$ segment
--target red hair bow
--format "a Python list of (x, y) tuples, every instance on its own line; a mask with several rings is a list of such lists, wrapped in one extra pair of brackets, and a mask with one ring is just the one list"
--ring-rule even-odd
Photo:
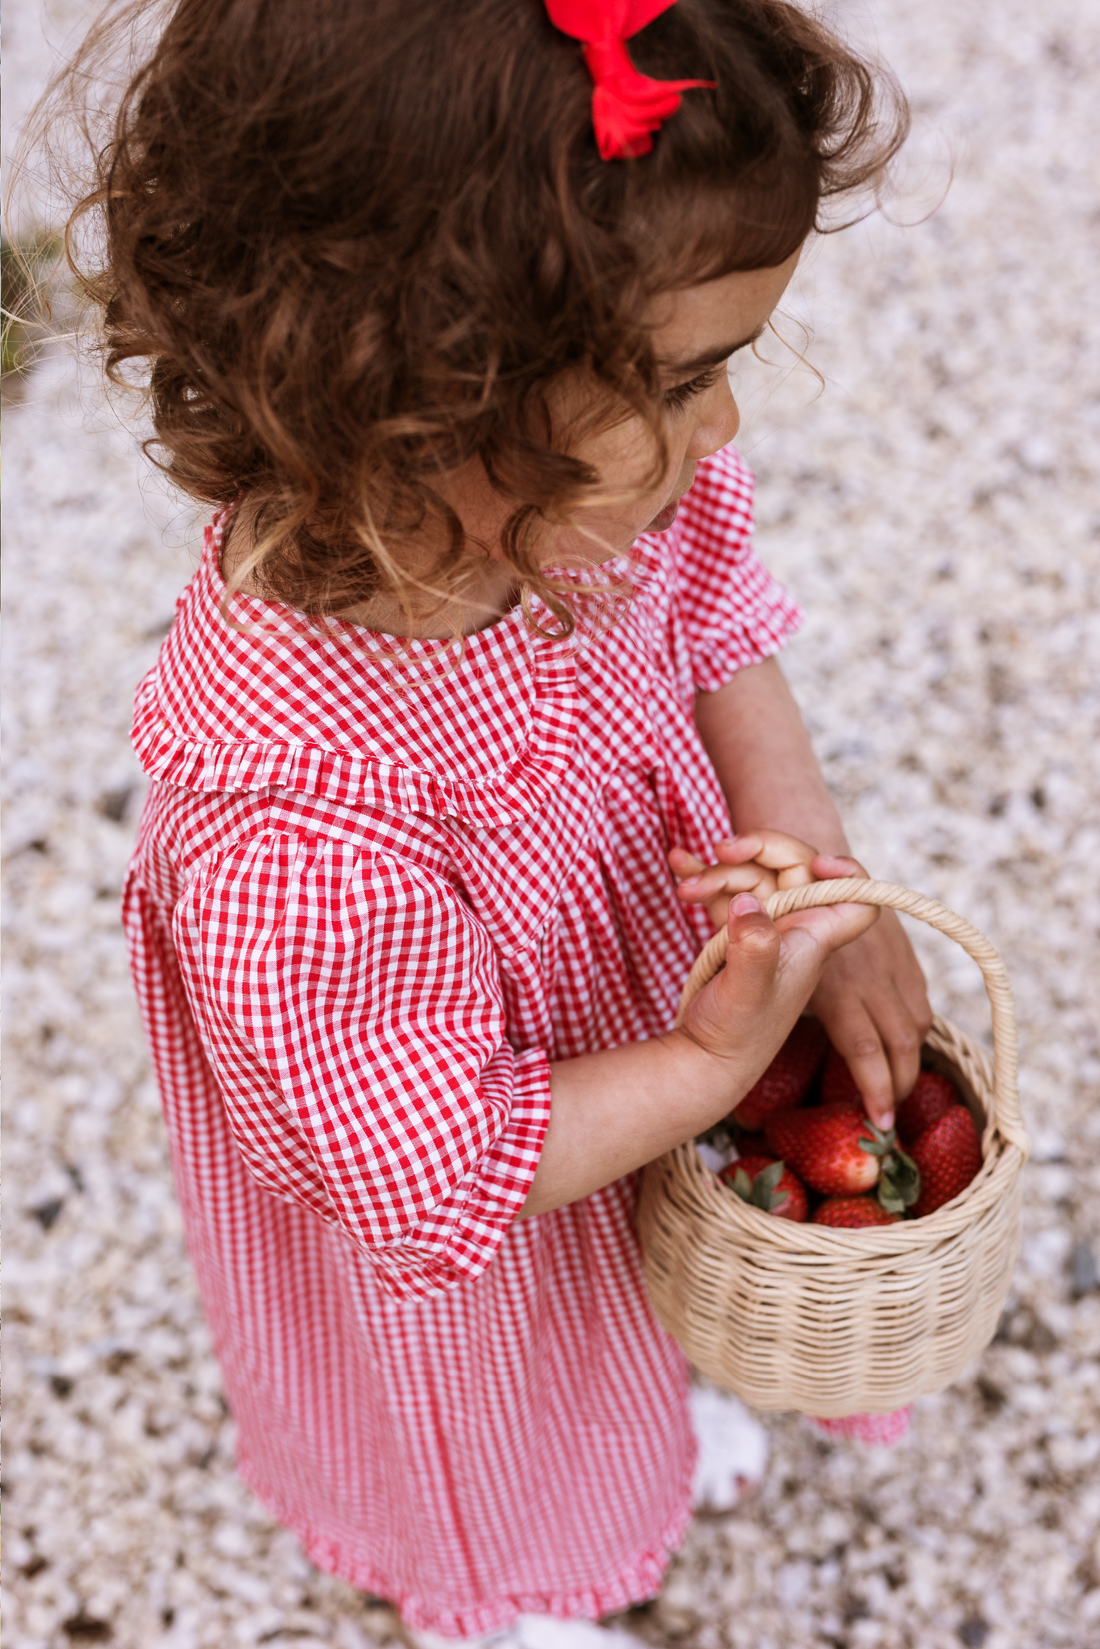
[(639, 73), (631, 62), (625, 42), (669, 8), (676, 0), (544, 0), (552, 24), (566, 35), (583, 42), (583, 54), (594, 82), (592, 104), (593, 124), (601, 159), (632, 158), (648, 153), (653, 147), (652, 134), (680, 107), (682, 91), (693, 88), (713, 88), (716, 83), (702, 80), (659, 81)]

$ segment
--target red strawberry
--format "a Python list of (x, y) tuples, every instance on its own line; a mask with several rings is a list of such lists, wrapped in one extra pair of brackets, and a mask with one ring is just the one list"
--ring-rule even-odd
[(912, 1145), (924, 1131), (938, 1121), (954, 1105), (959, 1103), (957, 1090), (947, 1077), (928, 1070), (922, 1070), (911, 1093), (898, 1107), (896, 1124), (899, 1137), (906, 1146)]
[(738, 1151), (741, 1156), (763, 1156), (769, 1160), (774, 1160), (770, 1154), (764, 1132), (742, 1132), (738, 1131), (736, 1135), (736, 1143)]
[(805, 1189), (798, 1179), (782, 1162), (766, 1157), (741, 1157), (721, 1171), (720, 1177), (746, 1202), (778, 1217), (802, 1223), (807, 1219), (808, 1201)]
[(768, 1119), (764, 1129), (770, 1148), (792, 1167), (809, 1186), (825, 1195), (843, 1195), (860, 1193), (878, 1182), (881, 1165), (878, 1156), (863, 1148), (863, 1141), (869, 1148), (875, 1145), (877, 1132), (867, 1120), (854, 1115), (843, 1105), (834, 1104), (804, 1111), (788, 1110)]
[(960, 1104), (956, 1104), (921, 1135), (911, 1148), (911, 1155), (920, 1170), (921, 1193), (910, 1209), (911, 1216), (919, 1217), (932, 1213), (958, 1195), (974, 1178), (982, 1164), (981, 1144), (977, 1128), (968, 1110)]
[(833, 1227), (856, 1228), (876, 1226), (899, 1222), (904, 1216), (886, 1211), (877, 1200), (869, 1195), (859, 1196), (830, 1198), (820, 1204), (812, 1217), (812, 1222)]
[(847, 1101), (854, 1109), (857, 1102), (859, 1111), (865, 1110), (862, 1095), (846, 1062), (835, 1048), (830, 1047), (823, 1074), (821, 1087), (823, 1103), (830, 1104)]
[(765, 1118), (774, 1112), (794, 1107), (804, 1099), (825, 1054), (829, 1042), (820, 1021), (811, 1018), (800, 1018), (769, 1067), (732, 1113), (733, 1120), (746, 1130), (754, 1131), (760, 1128)]
[(893, 1130), (881, 1132), (863, 1116), (855, 1114), (843, 1100), (814, 1109), (783, 1112), (765, 1122), (765, 1134), (772, 1151), (788, 1163), (809, 1186), (827, 1196), (844, 1196), (861, 1193), (879, 1184), (879, 1201), (891, 1212), (899, 1212), (919, 1196), (919, 1177), (911, 1160), (897, 1146)]

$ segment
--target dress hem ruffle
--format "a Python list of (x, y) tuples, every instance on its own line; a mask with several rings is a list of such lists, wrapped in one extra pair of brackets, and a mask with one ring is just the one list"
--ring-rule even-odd
[(321, 1570), (374, 1597), (384, 1599), (398, 1611), (404, 1624), (414, 1630), (433, 1631), (455, 1639), (471, 1638), (507, 1628), (524, 1614), (596, 1621), (658, 1596), (669, 1564), (684, 1541), (692, 1517), (691, 1486), (694, 1470), (694, 1456), (682, 1484), (678, 1507), (659, 1538), (622, 1571), (599, 1585), (575, 1590), (522, 1592), (461, 1607), (440, 1606), (391, 1582), (339, 1542), (309, 1529), (277, 1494), (267, 1489), (244, 1457), (238, 1457), (237, 1472), (269, 1513), (297, 1537), (309, 1559)]

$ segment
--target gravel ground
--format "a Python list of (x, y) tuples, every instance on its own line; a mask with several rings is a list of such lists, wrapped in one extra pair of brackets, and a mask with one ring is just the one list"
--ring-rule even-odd
[[(918, 219), (955, 169), (945, 204), (911, 228), (879, 220), (818, 246), (788, 307), (814, 320), (813, 358), (828, 382), (820, 399), (805, 372), (750, 371), (743, 442), (759, 473), (761, 548), (812, 613), (788, 665), (859, 852), (874, 871), (938, 896), (990, 933), (1008, 961), (1020, 1009), (1024, 1104), (1035, 1143), (1020, 1271), (996, 1342), (954, 1389), (917, 1404), (911, 1438), (892, 1452), (824, 1442), (795, 1417), (768, 1417), (772, 1462), (759, 1495), (732, 1514), (697, 1519), (660, 1600), (628, 1621), (645, 1638), (692, 1649), (974, 1649), (1087, 1649), (1100, 1644), (1100, 1156), (1097, 857), (1100, 853), (1098, 634), (1100, 355), (1090, 280), (1097, 259), (1100, 13), (1077, 0), (878, 3), (845, 14), (897, 66), (919, 118), (908, 191), (891, 216)], [(142, 791), (127, 739), (130, 694), (165, 630), (196, 545), (191, 518), (152, 486), (69, 351), (40, 366), (6, 420), (7, 1040), (5, 1627), (9, 1648), (219, 1649), (265, 1643), (357, 1649), (394, 1638), (392, 1615), (312, 1568), (233, 1476), (232, 1433), (179, 1231), (162, 1126), (129, 987), (115, 904)], [(972, 965), (932, 935), (920, 940), (940, 1009), (983, 1035), (981, 986)], [(14, 106), (43, 71), (38, 6), (10, 0), (4, 28)], [(49, 12), (55, 24), (80, 16), (72, 1)]]

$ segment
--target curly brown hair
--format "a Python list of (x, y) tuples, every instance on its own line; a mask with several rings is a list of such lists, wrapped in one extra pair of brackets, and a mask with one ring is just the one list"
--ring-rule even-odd
[[(85, 291), (103, 308), (107, 371), (117, 383), (129, 361), (147, 363), (156, 462), (190, 496), (216, 505), (247, 497), (262, 529), (248, 568), (255, 589), (313, 615), (348, 610), (383, 592), (408, 601), (411, 588), (446, 591), (470, 557), (462, 524), (432, 482), (476, 454), (511, 509), (502, 543), (526, 594), (538, 593), (568, 634), (573, 622), (562, 584), (539, 569), (538, 532), (590, 495), (598, 479), (551, 422), (546, 389), (562, 373), (583, 367), (612, 404), (644, 414), (661, 457), (658, 375), (644, 316), (656, 292), (782, 263), (822, 221), (824, 203), (874, 186), (905, 135), (906, 103), (889, 75), (868, 66), (813, 17), (785, 0), (681, 0), (630, 42), (635, 65), (653, 77), (710, 79), (716, 90), (690, 92), (643, 159), (601, 162), (591, 130), (591, 81), (577, 43), (554, 30), (540, 0), (315, 0), (304, 13), (300, 0), (181, 0), (119, 100), (92, 189), (72, 212), (70, 231), (90, 212), (101, 235), (98, 268), (82, 275)], [(402, 563), (402, 544), (434, 517), (448, 548), (419, 582)], [(70, 71), (73, 86), (104, 47), (106, 25)]]

